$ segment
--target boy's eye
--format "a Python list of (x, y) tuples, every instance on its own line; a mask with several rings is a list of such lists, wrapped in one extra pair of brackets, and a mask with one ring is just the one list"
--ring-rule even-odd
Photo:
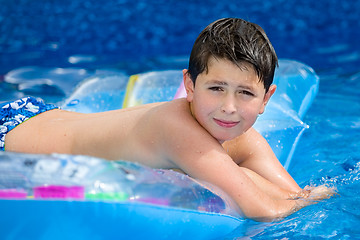
[(221, 91), (224, 89), (221, 87), (216, 87), (218, 86), (214, 87), (210, 87), (209, 89), (213, 91)]
[(241, 94), (243, 94), (249, 96), (253, 96), (255, 95), (251, 92), (246, 90), (242, 90), (238, 92)]

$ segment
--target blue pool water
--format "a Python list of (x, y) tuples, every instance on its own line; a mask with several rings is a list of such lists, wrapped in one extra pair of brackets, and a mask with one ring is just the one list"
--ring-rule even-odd
[(198, 33), (210, 22), (220, 17), (235, 16), (255, 22), (262, 26), (268, 34), (280, 58), (288, 58), (301, 61), (313, 67), (320, 77), (320, 92), (303, 120), (311, 126), (304, 134), (297, 147), (289, 171), (301, 186), (309, 185), (328, 184), (338, 188), (338, 196), (303, 209), (283, 220), (271, 223), (259, 223), (248, 221), (224, 239), (360, 239), (360, 212), (358, 208), (360, 201), (360, 95), (357, 91), (360, 87), (360, 20), (360, 2), (348, 0), (337, 1), (333, 0), (285, 0), (264, 1), (256, 0), (234, 1), (178, 1), (166, 0), (152, 1), (140, 0), (136, 1), (116, 0), (104, 1), (57, 0), (40, 2), (28, 0), (0, 0), (0, 102), (28, 94), (38, 95), (53, 101), (60, 101), (65, 98), (79, 80), (78, 78), (64, 79), (61, 85), (68, 91), (60, 91), (57, 87), (42, 85), (34, 87), (25, 84), (4, 82), (4, 75), (10, 71), (28, 66), (51, 67), (83, 68), (90, 72), (99, 71), (116, 71), (132, 74), (150, 70), (186, 68), (187, 57)]

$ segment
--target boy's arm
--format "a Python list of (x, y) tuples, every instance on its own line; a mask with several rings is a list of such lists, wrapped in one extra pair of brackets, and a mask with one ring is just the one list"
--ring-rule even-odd
[(163, 141), (161, 149), (166, 149), (166, 158), (171, 159), (174, 165), (192, 177), (198, 179), (208, 182), (217, 186), (233, 198), (245, 216), (253, 219), (262, 220), (268, 220), (286, 216), (290, 214), (298, 208), (297, 200), (288, 200), (287, 194), (279, 194), (279, 187), (251, 171), (240, 167), (231, 159), (222, 146), (194, 121), (188, 121), (183, 117), (184, 124), (180, 128), (175, 120), (168, 124), (166, 128), (162, 125), (167, 133), (163, 133), (165, 137)]
[[(300, 199), (294, 200), (288, 197), (288, 190), (284, 190), (280, 187), (251, 170), (239, 166), (227, 153), (218, 141), (214, 138), (194, 120), (190, 113), (181, 109), (177, 109), (177, 111), (168, 111), (165, 107), (163, 111), (169, 114), (157, 114), (156, 116), (161, 117), (162, 121), (156, 121), (159, 125), (154, 129), (161, 129), (161, 137), (155, 139), (158, 143), (159, 154), (169, 161), (173, 167), (180, 169), (192, 177), (215, 185), (227, 193), (237, 204), (244, 215), (249, 218), (260, 220), (269, 220), (284, 217), (304, 206), (315, 202)], [(328, 195), (324, 190), (324, 194), (317, 199), (321, 199)], [(179, 105), (180, 102), (175, 102)]]
[(229, 155), (239, 166), (250, 169), (274, 184), (284, 189), (295, 193), (301, 191), (301, 189), (295, 181), (285, 169), (278, 160), (267, 142), (255, 129), (251, 128), (247, 132), (235, 139), (226, 142), (222, 145)]
[(241, 211), (246, 217), (258, 220), (270, 220), (287, 216), (298, 209), (298, 205), (296, 200), (289, 200), (286, 192), (281, 192), (284, 194), (279, 194), (280, 188), (250, 170), (239, 167), (227, 154), (214, 151), (206, 151), (204, 148), (204, 151), (189, 155), (187, 160), (179, 161), (178, 166), (188, 174), (193, 177), (213, 184), (219, 187), (235, 200)]

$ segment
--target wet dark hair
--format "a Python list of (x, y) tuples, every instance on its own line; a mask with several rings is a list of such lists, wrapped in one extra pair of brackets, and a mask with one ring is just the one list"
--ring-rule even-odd
[(255, 72), (264, 86), (267, 92), (273, 81), (274, 73), (275, 69), (278, 64), (277, 56), (273, 47), (267, 36), (262, 28), (256, 24), (237, 18), (224, 18), (216, 21), (207, 26), (200, 34), (194, 43), (189, 62), (188, 73), (195, 84), (197, 76), (205, 71), (208, 72), (208, 63), (210, 58), (213, 57), (216, 59), (225, 59), (229, 60), (235, 64), (241, 69), (245, 69), (248, 63), (253, 67)]

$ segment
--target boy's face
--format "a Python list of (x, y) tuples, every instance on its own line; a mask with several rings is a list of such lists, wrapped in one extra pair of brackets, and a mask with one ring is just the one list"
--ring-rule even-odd
[(249, 65), (245, 65), (246, 69), (241, 69), (236, 65), (225, 59), (220, 59), (210, 58), (208, 65), (208, 72), (203, 72), (197, 76), (195, 87), (187, 73), (183, 75), (187, 92), (187, 99), (190, 104), (192, 114), (201, 125), (214, 137), (221, 143), (227, 140), (230, 140), (240, 135), (246, 131), (253, 125), (257, 118), (258, 114), (263, 113), (265, 106), (277, 87), (272, 85), (266, 94), (263, 82), (260, 82), (253, 68)]

